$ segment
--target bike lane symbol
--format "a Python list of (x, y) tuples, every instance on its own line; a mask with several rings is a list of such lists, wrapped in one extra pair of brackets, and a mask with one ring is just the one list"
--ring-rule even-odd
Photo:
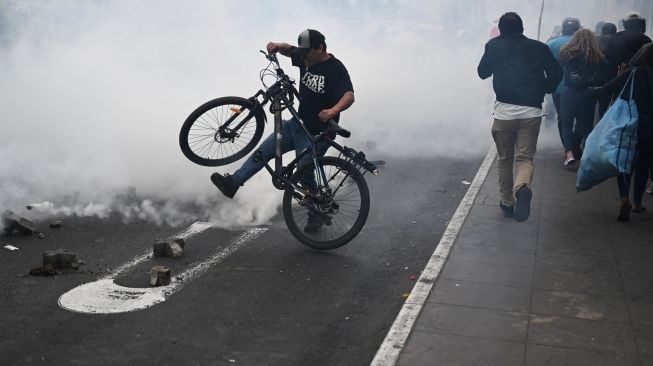
[[(114, 280), (120, 275), (136, 265), (152, 257), (151, 249), (137, 257), (117, 268), (110, 274), (95, 281), (78, 286), (60, 296), (58, 303), (62, 308), (73, 312), (92, 314), (106, 314), (130, 312), (145, 309), (164, 301), (178, 291), (186, 284), (204, 273), (212, 266), (218, 263), (268, 230), (264, 228), (253, 228), (239, 235), (226, 246), (203, 261), (197, 263), (172, 279), (170, 285), (150, 288), (134, 288), (117, 285)], [(187, 239), (200, 233), (212, 227), (211, 223), (196, 222), (185, 231), (175, 236), (183, 239)]]

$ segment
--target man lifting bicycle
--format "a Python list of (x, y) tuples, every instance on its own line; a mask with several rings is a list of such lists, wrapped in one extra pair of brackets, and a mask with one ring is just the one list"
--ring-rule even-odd
[[(339, 120), (339, 114), (351, 106), (354, 101), (353, 87), (347, 70), (340, 60), (328, 52), (324, 35), (317, 30), (307, 29), (299, 34), (297, 47), (292, 46), (287, 43), (268, 42), (266, 50), (270, 53), (279, 53), (292, 59), (292, 65), (300, 68), (299, 107), (298, 114), (311, 134), (316, 135), (325, 130), (330, 119)], [(251, 155), (246, 161), (233, 175), (213, 173), (210, 179), (225, 196), (232, 198), (240, 187), (250, 178), (264, 167), (265, 163), (274, 157), (275, 149), (275, 137), (273, 133), (261, 143), (257, 152)], [(282, 122), (282, 153), (288, 152), (293, 149), (299, 154), (310, 146), (310, 142), (297, 123), (291, 119)], [(310, 219), (305, 229), (307, 231), (317, 230), (322, 226), (321, 222)], [(326, 153), (327, 144), (319, 143), (316, 147), (321, 157)], [(310, 155), (305, 155), (301, 162), (312, 159)]]

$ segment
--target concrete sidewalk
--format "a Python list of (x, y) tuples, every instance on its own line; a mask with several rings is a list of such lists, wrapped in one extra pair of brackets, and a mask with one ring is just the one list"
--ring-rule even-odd
[(629, 223), (616, 221), (619, 202), (616, 183), (613, 179), (587, 192), (575, 193), (575, 172), (562, 166), (562, 154), (557, 148), (537, 152), (530, 220), (520, 223), (503, 217), (499, 209), (498, 176), (494, 162), (453, 245), (448, 258), (399, 356), (398, 365), (408, 366), (419, 365), (653, 365), (653, 222), (651, 218), (653, 199), (647, 194), (643, 204), (649, 207), (649, 213), (633, 214)]

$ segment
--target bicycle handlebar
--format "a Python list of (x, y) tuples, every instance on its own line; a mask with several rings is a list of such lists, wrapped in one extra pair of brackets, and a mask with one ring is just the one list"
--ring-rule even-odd
[(346, 138), (350, 137), (351, 136), (351, 132), (339, 126), (335, 120), (331, 119), (327, 121), (328, 125), (328, 130)]

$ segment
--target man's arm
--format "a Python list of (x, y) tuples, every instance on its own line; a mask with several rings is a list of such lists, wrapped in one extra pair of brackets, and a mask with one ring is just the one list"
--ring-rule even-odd
[(488, 44), (486, 44), (485, 47), (485, 51), (477, 68), (477, 71), (480, 78), (484, 80), (491, 76), (493, 74), (492, 67), (492, 66), (489, 60), (488, 51)]
[(287, 43), (271, 42), (269, 42), (266, 47), (268, 52), (271, 53), (279, 52), (281, 54), (285, 56), (290, 57), (293, 46)]
[(334, 117), (339, 113), (349, 108), (353, 104), (355, 100), (354, 93), (351, 91), (346, 91), (342, 96), (338, 102), (331, 108), (322, 110), (318, 115), (321, 121), (326, 122)]
[(546, 46), (544, 53), (545, 60), (544, 67), (544, 71), (546, 74), (545, 93), (551, 93), (555, 91), (563, 76), (563, 72), (562, 68), (559, 63), (554, 57), (550, 49)]

